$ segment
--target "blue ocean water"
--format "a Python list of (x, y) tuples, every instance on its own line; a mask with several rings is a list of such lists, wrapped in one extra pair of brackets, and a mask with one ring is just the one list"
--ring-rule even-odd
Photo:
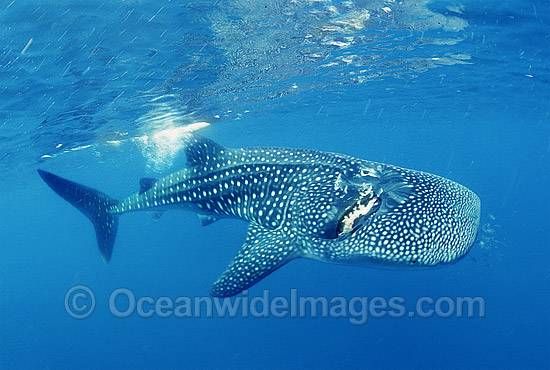
[[(153, 1), (7, 1), (0, 3), (0, 293), (0, 369), (212, 368), (439, 369), (550, 369), (550, 196), (547, 188), (550, 182), (550, 17), (548, 1), (378, 1)], [(248, 290), (248, 298), (261, 297), (267, 288), (271, 297), (290, 297), (294, 288), (305, 297), (383, 297), (404, 297), (410, 310), (420, 297), (483, 297), (485, 317), (373, 317), (356, 326), (347, 318), (323, 317), (175, 317), (115, 317), (108, 302), (116, 288), (130, 289), (136, 297), (208, 297), (209, 287), (225, 269), (245, 239), (247, 224), (236, 220), (222, 220), (202, 228), (193, 213), (169, 212), (156, 222), (144, 212), (122, 216), (112, 261), (105, 265), (97, 250), (94, 232), (88, 220), (46, 186), (35, 171), (41, 168), (121, 198), (137, 191), (140, 177), (160, 177), (183, 166), (181, 133), (190, 128), (228, 147), (269, 145), (330, 151), (434, 173), (454, 180), (474, 190), (482, 200), (482, 229), (470, 254), (456, 264), (436, 269), (387, 270), (331, 265), (304, 259), (293, 261)], [(87, 286), (97, 298), (94, 313), (81, 321), (70, 316), (66, 308), (66, 292), (77, 285)], [(91, 301), (81, 298), (76, 305), (84, 310)]]

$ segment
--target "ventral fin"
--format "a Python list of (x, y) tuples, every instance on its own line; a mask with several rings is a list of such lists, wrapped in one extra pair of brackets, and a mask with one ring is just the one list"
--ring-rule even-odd
[(294, 240), (281, 232), (268, 229), (251, 221), (248, 231), (246, 241), (230, 265), (224, 273), (213, 285), (211, 291), (212, 295), (218, 297), (229, 297), (235, 295), (252, 286), (265, 277), (290, 261), (304, 255), (300, 247), (295, 244)]
[(205, 226), (209, 225), (214, 222), (218, 221), (220, 218), (220, 217), (213, 215), (209, 215), (197, 214), (198, 218), (201, 225), (201, 226)]
[(212, 159), (221, 157), (226, 149), (221, 145), (211, 140), (194, 133), (190, 137), (185, 147), (185, 153), (187, 160), (187, 166), (200, 166), (210, 162)]
[(160, 219), (165, 212), (166, 211), (147, 211), (147, 213), (154, 219), (152, 220), (156, 220)]
[(139, 194), (142, 194), (148, 191), (149, 190), (157, 183), (158, 179), (156, 178), (141, 178), (139, 182), (140, 186)]

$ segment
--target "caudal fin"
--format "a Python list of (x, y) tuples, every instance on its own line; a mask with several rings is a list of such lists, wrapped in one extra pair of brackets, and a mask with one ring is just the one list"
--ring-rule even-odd
[(99, 191), (62, 178), (46, 171), (38, 170), (39, 174), (49, 187), (83, 213), (91, 221), (94, 226), (99, 250), (105, 262), (110, 260), (118, 226), (118, 216), (110, 213), (111, 208), (119, 201)]

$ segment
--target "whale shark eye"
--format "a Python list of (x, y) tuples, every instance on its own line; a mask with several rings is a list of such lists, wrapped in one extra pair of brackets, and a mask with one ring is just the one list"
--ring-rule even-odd
[(354, 232), (359, 227), (365, 223), (369, 218), (377, 212), (381, 205), (381, 198), (373, 193), (369, 192), (369, 193), (361, 196), (356, 203), (346, 210), (339, 221), (336, 230), (338, 237)]

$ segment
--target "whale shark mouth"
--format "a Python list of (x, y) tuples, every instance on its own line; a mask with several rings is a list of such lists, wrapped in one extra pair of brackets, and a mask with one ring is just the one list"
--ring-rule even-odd
[(372, 192), (362, 194), (358, 201), (345, 211), (338, 223), (337, 232), (338, 237), (352, 233), (361, 226), (375, 214), (380, 208), (382, 201), (379, 196)]

